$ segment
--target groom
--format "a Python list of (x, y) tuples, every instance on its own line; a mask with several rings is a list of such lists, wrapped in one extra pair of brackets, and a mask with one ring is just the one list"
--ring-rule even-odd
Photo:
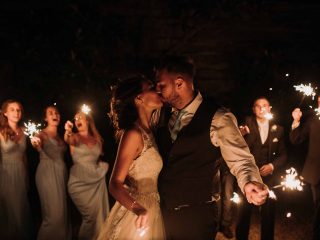
[(168, 103), (170, 107), (162, 109), (159, 122), (159, 126), (156, 133), (159, 150), (163, 158), (164, 164), (162, 171), (159, 177), (159, 188), (161, 203), (161, 208), (165, 225), (167, 239), (214, 239), (217, 231), (218, 215), (218, 209), (217, 202), (220, 196), (214, 193), (220, 183), (216, 181), (220, 164), (218, 160), (221, 155), (226, 162), (232, 174), (236, 176), (240, 188), (244, 193), (249, 203), (260, 205), (264, 203), (268, 195), (268, 191), (261, 178), (253, 157), (250, 153), (245, 141), (239, 132), (236, 119), (233, 114), (202, 98), (200, 92), (196, 91), (193, 84), (195, 70), (192, 62), (189, 58), (172, 56), (162, 60), (156, 69), (157, 89), (164, 102)]

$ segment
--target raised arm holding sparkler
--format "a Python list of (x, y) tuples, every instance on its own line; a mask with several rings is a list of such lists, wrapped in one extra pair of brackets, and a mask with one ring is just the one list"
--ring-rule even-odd
[[(68, 187), (69, 195), (82, 216), (82, 223), (80, 227), (79, 234), (79, 239), (93, 239), (97, 234), (109, 212), (109, 206), (106, 183), (105, 177), (108, 170), (109, 165), (105, 162), (100, 161), (100, 157), (103, 153), (102, 148), (103, 140), (95, 126), (93, 118), (89, 112), (78, 111), (74, 117), (74, 124), (70, 120), (65, 123), (65, 130), (64, 139), (69, 144), (71, 156), (73, 161), (73, 165), (70, 170), (70, 175), (68, 183)], [(73, 124), (77, 128), (75, 133), (72, 132)]]
[[(58, 128), (60, 121), (60, 114), (56, 106), (52, 105), (45, 108), (44, 115), (44, 120), (46, 123), (46, 127), (37, 134), (31, 138), (31, 142), (34, 148), (38, 149), (40, 161), (37, 167), (35, 180), (40, 199), (41, 206), (50, 206), (50, 208), (44, 207), (41, 209), (42, 221), (39, 231), (37, 235), (38, 240), (45, 239), (65, 239), (67, 240), (71, 238), (70, 223), (68, 220), (68, 210), (66, 186), (67, 184), (67, 169), (63, 157), (66, 150), (66, 146), (64, 142), (58, 134)], [(55, 211), (50, 211), (51, 207), (55, 209)]]

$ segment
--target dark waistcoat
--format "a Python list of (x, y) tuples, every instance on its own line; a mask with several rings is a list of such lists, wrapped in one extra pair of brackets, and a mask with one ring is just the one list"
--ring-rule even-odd
[(188, 204), (195, 204), (206, 201), (211, 200), (212, 192), (214, 188), (213, 184), (213, 180), (219, 169), (220, 148), (216, 147), (211, 143), (210, 136), (210, 128), (213, 117), (218, 107), (214, 104), (203, 101), (199, 107), (190, 123), (181, 129), (177, 136), (177, 139), (172, 143), (168, 127), (168, 121), (170, 117), (170, 111), (164, 111), (163, 120), (157, 131), (157, 136), (159, 151), (163, 158), (164, 165), (159, 178), (159, 189), (162, 205), (168, 208), (173, 208), (179, 205)]

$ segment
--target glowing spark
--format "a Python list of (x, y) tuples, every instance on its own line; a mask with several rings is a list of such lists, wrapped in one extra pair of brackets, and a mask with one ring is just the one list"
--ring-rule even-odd
[(268, 120), (274, 119), (273, 118), (273, 114), (271, 113), (265, 113), (264, 118)]
[(137, 229), (139, 236), (142, 237), (144, 236), (149, 228), (148, 227), (145, 227)]
[[(263, 115), (265, 119), (270, 120), (273, 118), (273, 114), (272, 113), (268, 111), (266, 107), (262, 107), (260, 111), (261, 114), (265, 114)], [(270, 105), (270, 110), (272, 108)]]
[(318, 108), (317, 108), (314, 110), (316, 114), (316, 117), (317, 115), (320, 121), (320, 107)]
[(230, 200), (235, 203), (238, 204), (241, 202), (241, 198), (239, 196), (236, 192), (233, 192), (233, 195), (231, 199)]
[[(315, 107), (314, 111), (316, 115), (316, 117), (317, 115), (320, 121), (320, 107), (316, 108)], [(308, 106), (312, 109), (314, 108), (312, 106)]]
[(277, 198), (277, 197), (274, 192), (275, 191), (270, 190), (268, 191), (269, 193), (269, 198), (272, 199), (276, 200)]
[(269, 88), (270, 91), (274, 90), (272, 89), (274, 88)]
[(92, 109), (88, 106), (89, 105), (83, 104), (81, 108), (81, 111), (87, 115), (88, 115), (91, 110)]
[(42, 125), (38, 123), (35, 123), (29, 120), (27, 123), (24, 123), (25, 128), (24, 131), (25, 135), (29, 136), (29, 138), (31, 138), (35, 136), (35, 135), (39, 133), (40, 129), (38, 128)]
[(301, 85), (296, 85), (293, 87), (297, 90), (296, 91), (302, 92), (304, 96), (312, 96), (312, 99), (314, 99), (314, 97), (316, 94), (313, 87), (312, 87), (310, 83), (308, 84), (310, 85), (299, 84)]
[(288, 212), (286, 215), (287, 218), (290, 218), (292, 216), (291, 212)]
[[(275, 186), (272, 188), (277, 188), (282, 187), (283, 190), (289, 189), (291, 190), (295, 190), (302, 191), (304, 183), (296, 177), (298, 176), (298, 175), (295, 169), (291, 167), (291, 168), (286, 170), (286, 176), (285, 176), (283, 181), (281, 181), (280, 185)], [(281, 178), (283, 178), (282, 175)]]
[(291, 74), (287, 73), (285, 75), (286, 77), (290, 77), (288, 76)]

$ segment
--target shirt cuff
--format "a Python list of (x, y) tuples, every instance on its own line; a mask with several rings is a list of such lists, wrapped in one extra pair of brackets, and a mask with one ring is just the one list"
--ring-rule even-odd
[(271, 174), (273, 173), (274, 169), (274, 165), (271, 163), (268, 164), (270, 165), (272, 169), (272, 173)]

